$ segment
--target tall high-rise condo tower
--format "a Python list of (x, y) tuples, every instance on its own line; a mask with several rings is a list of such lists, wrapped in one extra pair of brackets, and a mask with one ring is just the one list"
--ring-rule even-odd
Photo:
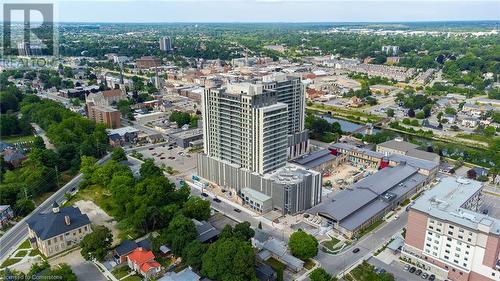
[(299, 155), (307, 150), (307, 132), (304, 128), (304, 94), (301, 79), (280, 74), (273, 74), (256, 83), (247, 83), (229, 84), (217, 87), (207, 87), (204, 92), (202, 103), (204, 142), (204, 153), (198, 155), (197, 172), (200, 177), (233, 192), (239, 196), (246, 205), (259, 212), (274, 210), (292, 214), (303, 211), (321, 202), (321, 174), (312, 170), (306, 170), (287, 162), (287, 159)]
[(160, 46), (160, 50), (163, 51), (168, 52), (172, 51), (172, 41), (170, 37), (168, 36), (163, 36), (165, 37), (161, 37), (159, 41)]

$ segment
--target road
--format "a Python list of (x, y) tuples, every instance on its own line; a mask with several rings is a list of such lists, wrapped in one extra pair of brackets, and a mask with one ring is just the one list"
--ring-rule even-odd
[(36, 134), (41, 137), (44, 141), (45, 145), (47, 149), (51, 149), (53, 150), (55, 148), (53, 144), (50, 141), (46, 135), (46, 133), (39, 125), (35, 123), (31, 123), (31, 125), (35, 130)]
[[(385, 243), (390, 240), (392, 236), (406, 226), (408, 213), (404, 212), (400, 214), (398, 219), (391, 219), (373, 232), (366, 235), (359, 241), (340, 254), (336, 255), (332, 255), (319, 251), (315, 259), (318, 260), (323, 268), (335, 276), (352, 267), (362, 260), (370, 258), (373, 252), (379, 248)], [(260, 221), (260, 217), (245, 212), (245, 209), (240, 207), (242, 211), (238, 213), (233, 209), (236, 207), (224, 201), (217, 203), (212, 200), (213, 196), (209, 191), (205, 191), (209, 196), (212, 208), (222, 213), (232, 219), (240, 222), (247, 221), (251, 223), (252, 227), (256, 228)], [(276, 228), (262, 222), (263, 231), (268, 233), (272, 236), (282, 240), (288, 240), (288, 235), (285, 235), (282, 230)], [(191, 184), (191, 194), (197, 196), (201, 196), (201, 191)], [(351, 252), (355, 248), (361, 249), (357, 254)]]
[[(74, 188), (78, 188), (79, 185), (82, 180), (82, 174), (78, 174), (77, 176), (72, 179), (72, 180), (62, 187), (46, 200), (42, 203), (30, 214), (17, 223), (3, 235), (0, 239), (0, 263), (4, 261), (17, 247), (21, 243), (25, 240), (28, 234), (28, 228), (26, 221), (34, 215), (34, 214), (42, 212), (46, 212), (50, 210), (54, 201), (59, 203), (65, 200), (65, 194)], [(110, 159), (110, 153), (98, 161), (98, 164), (104, 163), (106, 161)]]
[[(403, 212), (397, 220), (392, 219), (371, 233), (364, 236), (356, 243), (339, 255), (331, 255), (319, 250), (316, 260), (318, 260), (323, 268), (335, 276), (342, 273), (345, 270), (349, 270), (363, 260), (370, 258), (373, 252), (379, 248), (385, 243), (396, 233), (406, 226), (407, 220), (407, 213)], [(353, 253), (351, 249), (358, 248), (361, 250), (357, 253)]]

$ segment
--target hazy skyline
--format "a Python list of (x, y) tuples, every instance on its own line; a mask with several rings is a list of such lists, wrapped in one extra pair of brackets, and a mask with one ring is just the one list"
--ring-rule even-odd
[(56, 21), (65, 22), (211, 22), (380, 22), (425, 21), (460, 21), (483, 20), (500, 20), (500, 1), (348, 1), (333, 1), (265, 0), (255, 0), (217, 1), (205, 0), (197, 1), (193, 0), (129, 1), (114, 0), (110, 1), (81, 1), (59, 0), (56, 4)]

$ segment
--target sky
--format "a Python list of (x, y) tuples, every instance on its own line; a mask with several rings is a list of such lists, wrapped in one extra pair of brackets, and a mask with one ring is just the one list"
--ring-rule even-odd
[[(110, 0), (106, 1), (92, 0), (87, 1), (71, 0), (55, 0), (56, 14), (56, 21), (63, 22), (381, 22), (438, 21), (500, 20), (500, 0), (474, 0), (464, 1), (442, 0), (434, 1), (428, 0), (418, 1), (410, 0), (388, 1), (368, 0), (360, 1), (314, 0), (167, 0), (146, 1), (132, 0)], [(21, 0), (10, 1), (19, 3)]]

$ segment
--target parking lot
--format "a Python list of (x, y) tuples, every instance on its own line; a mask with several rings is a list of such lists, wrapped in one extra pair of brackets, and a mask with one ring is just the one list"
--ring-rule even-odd
[(483, 194), (483, 203), (481, 207), (480, 208), (480, 212), (487, 210), (489, 216), (496, 217), (494, 218), (499, 218), (500, 216), (500, 198), (497, 197), (493, 195), (487, 194)]
[(81, 255), (79, 250), (73, 250), (68, 253), (62, 256), (48, 260), (51, 266), (55, 266), (59, 264), (64, 263), (68, 264), (77, 277), (79, 281), (106, 281), (107, 279), (93, 263), (88, 261), (85, 261)]
[[(418, 276), (414, 273), (411, 273), (405, 270), (404, 269), (404, 265), (400, 262), (396, 260), (395, 260), (389, 264), (387, 264), (381, 261), (375, 257), (371, 257), (368, 261), (369, 263), (378, 268), (382, 268), (387, 272), (392, 273), (397, 281), (403, 281), (426, 280), (430, 280), (427, 278), (423, 279), (422, 277), (423, 273), (422, 274)], [(437, 278), (434, 280), (438, 280)]]
[(196, 168), (196, 153), (187, 153), (188, 149), (184, 149), (175, 145), (166, 144), (161, 146), (146, 148), (142, 150), (137, 151), (142, 154), (144, 159), (154, 159), (155, 163), (160, 166), (165, 165), (166, 167), (170, 166), (176, 171), (182, 174), (191, 171)]

